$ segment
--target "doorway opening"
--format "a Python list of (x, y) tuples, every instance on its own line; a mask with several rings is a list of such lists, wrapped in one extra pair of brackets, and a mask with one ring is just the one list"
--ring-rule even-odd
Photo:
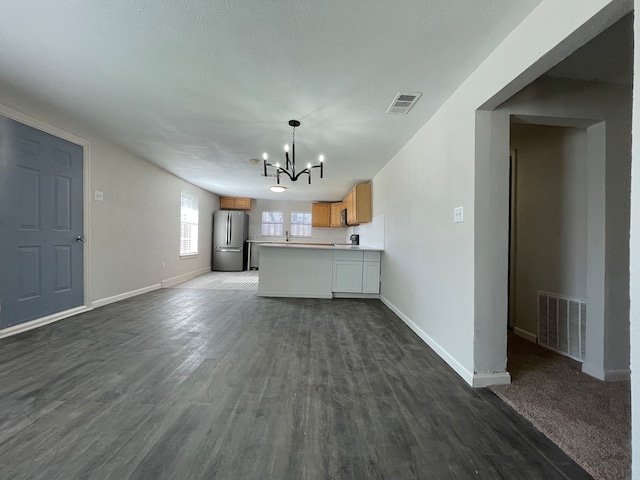
[(587, 271), (587, 134), (585, 128), (578, 128), (516, 123), (515, 118), (510, 127), (510, 159), (508, 315), (508, 324), (516, 334), (580, 361), (584, 359), (586, 325)]

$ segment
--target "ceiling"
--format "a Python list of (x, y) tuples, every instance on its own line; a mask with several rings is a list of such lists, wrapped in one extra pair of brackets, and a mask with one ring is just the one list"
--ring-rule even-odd
[[(355, 182), (371, 179), (429, 118), (481, 62), (541, 0), (370, 0), (365, 2), (344, 0), (246, 0), (242, 1), (132, 0), (32, 0), (28, 1), (0, 0), (0, 82), (66, 113), (101, 136), (199, 186), (219, 194), (297, 200), (340, 200)], [(323, 181), (313, 172), (313, 183), (282, 181), (289, 189), (282, 195), (267, 190), (276, 179), (262, 176), (262, 167), (248, 162), (268, 151), (273, 162), (283, 158), (282, 146), (291, 141), (290, 118), (303, 122), (296, 132), (297, 163), (314, 162), (319, 153), (326, 157)], [(407, 116), (386, 115), (385, 111), (398, 91), (423, 92), (423, 96)]]

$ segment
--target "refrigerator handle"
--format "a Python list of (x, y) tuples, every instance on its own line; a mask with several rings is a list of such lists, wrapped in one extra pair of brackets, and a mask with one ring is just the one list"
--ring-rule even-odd
[(227, 244), (228, 246), (231, 242), (231, 216), (230, 212), (228, 212), (227, 223)]

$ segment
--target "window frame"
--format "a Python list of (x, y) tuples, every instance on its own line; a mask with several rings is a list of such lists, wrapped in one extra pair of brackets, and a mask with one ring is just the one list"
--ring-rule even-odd
[[(298, 238), (312, 238), (312, 212), (290, 212), (290, 236)], [(301, 226), (304, 230), (308, 230), (308, 234), (294, 234), (294, 230), (297, 230), (297, 226)], [(303, 222), (294, 222), (294, 217), (299, 215), (303, 215), (306, 220)]]
[[(261, 236), (266, 237), (280, 237), (284, 236), (284, 212), (275, 210), (268, 210), (261, 213)], [(280, 222), (270, 221), (265, 222), (265, 216), (271, 216), (272, 218), (277, 215), (279, 215), (281, 220)], [(277, 226), (279, 226), (280, 234), (267, 231), (265, 234), (265, 227), (269, 226), (275, 226), (275, 230), (277, 231)]]
[[(199, 198), (195, 195), (185, 191), (181, 191), (180, 198), (180, 233), (179, 252), (180, 258), (197, 256), (199, 253)], [(189, 243), (189, 250), (183, 250), (186, 241)], [(190, 232), (187, 238), (184, 234), (187, 226)]]

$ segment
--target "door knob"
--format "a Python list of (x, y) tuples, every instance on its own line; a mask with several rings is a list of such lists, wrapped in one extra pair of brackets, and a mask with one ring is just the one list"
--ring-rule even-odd
[(77, 242), (85, 242), (85, 237), (81, 235), (82, 236), (77, 236), (76, 239)]

